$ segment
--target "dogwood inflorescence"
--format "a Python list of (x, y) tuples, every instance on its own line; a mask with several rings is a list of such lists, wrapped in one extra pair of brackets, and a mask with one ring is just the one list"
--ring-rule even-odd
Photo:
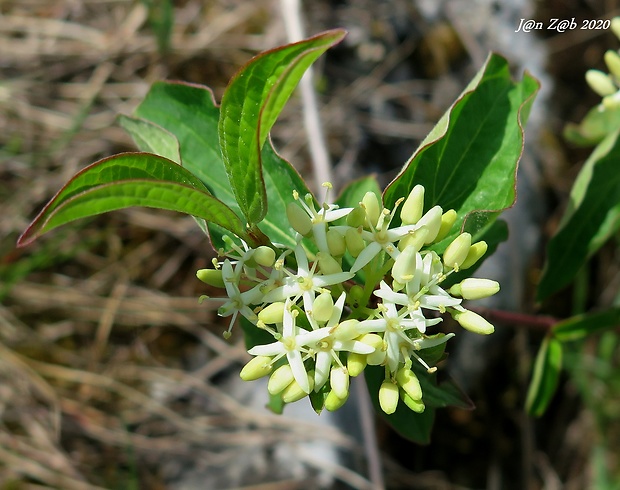
[[(441, 314), (448, 313), (465, 329), (480, 334), (491, 334), (495, 328), (479, 315), (463, 307), (462, 300), (479, 299), (495, 294), (500, 286), (493, 280), (469, 278), (444, 290), (441, 285), (452, 273), (473, 266), (486, 252), (487, 244), (482, 241), (472, 244), (471, 234), (461, 233), (447, 246), (442, 257), (428, 247), (447, 237), (457, 217), (455, 210), (444, 212), (438, 205), (424, 213), (424, 186), (417, 185), (390, 210), (383, 207), (375, 193), (367, 192), (356, 208), (341, 208), (327, 202), (331, 185), (327, 183), (324, 203), (317, 209), (312, 195), (300, 196), (296, 191), (287, 207), (287, 217), (296, 239), (295, 247), (279, 245), (251, 248), (242, 241), (225, 236), (226, 251), (220, 250), (221, 261), (214, 260), (214, 268), (198, 270), (197, 277), (207, 284), (225, 289), (227, 298), (217, 313), (230, 319), (227, 338), (239, 314), (274, 338), (272, 342), (249, 349), (252, 358), (241, 371), (241, 379), (252, 380), (269, 375), (268, 392), (280, 396), (285, 403), (294, 402), (313, 393), (323, 392), (325, 409), (336, 410), (348, 399), (350, 378), (360, 375), (369, 364), (385, 366), (385, 379), (379, 388), (379, 402), (384, 413), (394, 413), (400, 400), (416, 413), (424, 411), (423, 392), (411, 363), (420, 363), (430, 374), (437, 369), (424, 361), (422, 352), (448, 341), (454, 334), (430, 333), (430, 329), (442, 321)], [(400, 226), (390, 227), (398, 211)]]
[[(607, 109), (613, 110), (620, 107), (620, 56), (619, 51), (609, 50), (604, 54), (604, 60), (609, 72), (608, 74), (600, 70), (591, 69), (586, 72), (586, 80), (588, 84), (596, 93), (602, 97), (602, 101), (600, 105), (599, 110), (603, 111)], [(616, 17), (611, 20), (611, 29), (618, 39), (620, 39), (620, 17)]]

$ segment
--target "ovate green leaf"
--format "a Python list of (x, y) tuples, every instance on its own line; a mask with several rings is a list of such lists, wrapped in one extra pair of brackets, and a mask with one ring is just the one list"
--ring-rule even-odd
[(534, 366), (532, 380), (529, 387), (526, 400), (526, 409), (528, 413), (534, 416), (541, 416), (545, 411), (555, 393), (559, 379), (562, 365), (562, 345), (560, 341), (548, 335), (542, 343), (538, 353)]

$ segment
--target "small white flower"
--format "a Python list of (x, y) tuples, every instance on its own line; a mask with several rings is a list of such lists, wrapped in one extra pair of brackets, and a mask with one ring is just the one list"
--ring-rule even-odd
[(254, 324), (258, 318), (256, 314), (248, 305), (255, 304), (262, 302), (263, 295), (259, 285), (247, 291), (241, 292), (239, 288), (240, 270), (243, 266), (243, 262), (238, 262), (236, 265), (237, 270), (234, 270), (232, 265), (227, 258), (222, 265), (222, 277), (229, 300), (218, 309), (218, 315), (224, 317), (233, 316), (225, 335), (229, 336), (233, 325), (239, 313)]

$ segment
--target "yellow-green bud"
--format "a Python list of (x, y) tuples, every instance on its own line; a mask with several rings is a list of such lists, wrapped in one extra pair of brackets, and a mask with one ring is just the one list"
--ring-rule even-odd
[(372, 366), (377, 365), (383, 365), (386, 360), (387, 354), (385, 345), (380, 348), (378, 348), (373, 352), (367, 355), (366, 360), (367, 364)]
[(420, 400), (422, 397), (422, 392), (420, 384), (418, 378), (412, 370), (408, 368), (403, 367), (396, 373), (396, 380), (398, 384), (412, 399), (416, 400)]
[(367, 363), (367, 355), (363, 354), (353, 353), (349, 353), (347, 359), (347, 369), (350, 376), (355, 377), (362, 373), (366, 367)]
[(359, 337), (360, 333), (358, 327), (359, 321), (356, 319), (349, 319), (342, 322), (335, 326), (331, 332), (333, 337), (337, 340), (342, 341), (347, 341)]
[(358, 206), (354, 207), (351, 212), (347, 215), (346, 221), (347, 225), (356, 228), (365, 225), (366, 216), (366, 212), (363, 207), (358, 205)]
[(358, 306), (360, 301), (364, 295), (364, 289), (360, 286), (356, 284), (351, 287), (347, 295), (347, 301), (349, 305), (353, 307)]
[(602, 103), (605, 109), (610, 110), (614, 110), (620, 107), (620, 91), (608, 96), (602, 98)]
[(326, 275), (340, 273), (343, 271), (338, 261), (331, 256), (323, 252), (319, 252), (316, 257), (317, 257), (319, 268), (322, 273)]
[(240, 377), (245, 381), (250, 381), (258, 379), (267, 375), (272, 371), (273, 366), (270, 358), (265, 356), (257, 356), (250, 360), (242, 369), (240, 373)]
[(368, 345), (372, 347), (377, 350), (382, 350), (384, 347), (384, 342), (382, 337), (377, 334), (373, 333), (369, 333), (363, 335), (358, 338), (359, 341)]
[(276, 255), (274, 250), (267, 246), (260, 246), (256, 248), (251, 258), (256, 264), (266, 267), (271, 267), (275, 264)]
[(460, 266), (461, 270), (467, 269), (473, 266), (486, 253), (488, 246), (485, 241), (480, 241), (471, 245), (468, 253), (466, 258)]
[(374, 227), (376, 226), (380, 215), (382, 207), (380, 205), (377, 196), (374, 192), (368, 191), (364, 196), (362, 200), (362, 204), (365, 210), (366, 214), (367, 222)]
[(332, 389), (328, 394), (325, 399), (325, 403), (324, 405), (327, 410), (332, 412), (342, 407), (348, 398), (348, 392), (346, 398), (339, 398)]
[(620, 39), (620, 17), (614, 17), (611, 21), (611, 29), (618, 39)]
[(283, 323), (283, 318), (285, 306), (285, 302), (275, 302), (270, 304), (261, 310), (258, 314), (258, 319), (266, 324)]
[(291, 368), (289, 364), (284, 364), (275, 370), (269, 379), (267, 388), (269, 393), (273, 395), (280, 393), (291, 384), (294, 380), (294, 376)]
[(400, 216), (403, 225), (416, 224), (422, 216), (424, 204), (424, 198), (425, 188), (421, 185), (417, 184), (410, 192), (401, 209)]
[(348, 250), (352, 257), (357, 258), (361, 252), (365, 249), (366, 245), (363, 239), (359, 230), (353, 228), (349, 228), (345, 233), (345, 238), (346, 246)]
[(392, 268), (392, 276), (396, 282), (404, 284), (413, 279), (416, 269), (416, 265), (418, 253), (417, 249), (411, 245), (404, 249), (396, 259)]
[(494, 326), (481, 316), (474, 312), (469, 310), (457, 311), (451, 315), (463, 328), (474, 333), (485, 335), (490, 334), (494, 332)]
[(213, 269), (201, 269), (196, 272), (196, 275), (199, 280), (211, 286), (220, 288), (224, 288), (225, 286), (221, 270)]
[(315, 320), (321, 322), (327, 322), (330, 318), (333, 312), (334, 308), (334, 304), (333, 299), (330, 292), (324, 292), (318, 295), (314, 301), (312, 311), (312, 315)]
[(620, 79), (620, 57), (617, 51), (612, 50), (608, 50), (604, 56), (604, 60), (610, 72), (616, 79)]
[[(292, 403), (301, 399), (309, 395), (301, 387), (298, 382), (294, 380), (283, 390), (282, 395), (282, 400), (286, 403)], [(310, 371), (312, 372), (307, 373), (310, 391), (311, 392), (314, 387), (314, 371)]]
[(440, 228), (436, 237), (434, 241), (438, 242), (444, 239), (449, 233), (457, 218), (457, 214), (454, 209), (450, 209), (442, 215)]
[(329, 251), (332, 256), (341, 257), (346, 251), (346, 244), (344, 236), (338, 231), (334, 229), (329, 229), (326, 234), (327, 243)]
[(446, 249), (443, 255), (443, 261), (446, 267), (452, 268), (458, 271), (461, 265), (467, 257), (471, 246), (471, 235), (468, 233), (462, 233), (451, 242)]
[(330, 385), (333, 391), (338, 398), (345, 399), (347, 398), (349, 391), (349, 376), (348, 372), (344, 369), (340, 367), (333, 367), (330, 372)]
[(412, 246), (418, 251), (421, 249), (425, 242), (429, 233), (429, 230), (427, 226), (422, 226), (413, 231), (409, 233), (403, 238), (399, 241), (398, 246), (399, 250), (402, 251), (408, 246)]
[(422, 400), (418, 400), (414, 399), (410, 396), (409, 396), (404, 390), (400, 392), (400, 396), (403, 401), (409, 409), (417, 413), (421, 413), (425, 410), (425, 406)]
[(500, 286), (498, 282), (492, 280), (479, 278), (467, 278), (460, 283), (452, 286), (449, 290), (450, 294), (454, 296), (459, 296), (468, 300), (473, 300), (485, 298), (494, 295), (500, 290)]
[(427, 211), (417, 223), (418, 227), (425, 226), (428, 228), (428, 234), (426, 238), (424, 243), (427, 245), (433, 243), (439, 231), (441, 224), (441, 220), (443, 211), (440, 206), (435, 206), (428, 211)]
[(391, 414), (395, 412), (398, 405), (399, 397), (399, 391), (398, 386), (389, 380), (385, 380), (380, 387), (378, 396), (381, 409), (387, 414)]
[(614, 94), (618, 90), (612, 80), (610, 76), (605, 73), (599, 70), (589, 69), (585, 75), (586, 81), (592, 90), (602, 97)]
[(308, 235), (312, 229), (312, 223), (311, 219), (307, 213), (295, 202), (290, 202), (287, 204), (286, 211), (287, 217), (290, 224), (293, 229), (302, 235)]

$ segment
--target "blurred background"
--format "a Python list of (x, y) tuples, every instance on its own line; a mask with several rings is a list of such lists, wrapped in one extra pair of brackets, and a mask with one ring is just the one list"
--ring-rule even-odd
[[(117, 114), (130, 114), (154, 82), (165, 78), (209, 85), (219, 101), (228, 80), (254, 53), (287, 43), (284, 2), (276, 0), (0, 0), (0, 489), (246, 489), (261, 490), (378, 488), (369, 475), (378, 470), (387, 489), (620, 489), (620, 368), (596, 361), (602, 339), (592, 338), (564, 361), (569, 368), (547, 413), (541, 419), (528, 418), (523, 409), (533, 359), (546, 330), (533, 324), (496, 324), (496, 334), (484, 341), (461, 334), (449, 347), (450, 357), (443, 370), (455, 377), (477, 406), (475, 411), (439, 410), (430, 446), (417, 446), (399, 437), (383, 421), (363, 419), (364, 397), (351, 399), (342, 415), (317, 415), (294, 404), (280, 418), (264, 410), (263, 385), (238, 381), (238, 370), (248, 358), (240, 336), (222, 340), (223, 323), (197, 297), (208, 292), (195, 278), (195, 270), (208, 266), (215, 252), (190, 217), (133, 208), (65, 226), (24, 249), (15, 249), (16, 239), (43, 206), (76, 171), (101, 158), (136, 147), (115, 121)], [(543, 83), (526, 134), (517, 205), (507, 213), (512, 236), (480, 275), (501, 281), (503, 290), (490, 307), (535, 315), (570, 316), (574, 311), (612, 304), (616, 298), (620, 271), (615, 246), (604, 247), (583, 274), (579, 290), (566, 289), (541, 306), (533, 303), (533, 290), (543, 265), (546, 240), (556, 229), (573, 181), (589, 151), (567, 145), (561, 135), (566, 122), (577, 122), (600, 100), (583, 82), (586, 69), (603, 67), (603, 52), (620, 44), (609, 31), (585, 30), (516, 32), (522, 18), (549, 23), (550, 19), (607, 19), (620, 13), (616, 0), (535, 0), (315, 0), (303, 3), (302, 20), (307, 36), (336, 26), (348, 29), (349, 37), (319, 60), (314, 69), (319, 109), (336, 188), (357, 177), (374, 172), (382, 186), (388, 183), (483, 63), (490, 50), (507, 56), (517, 78), (527, 69)], [(293, 96), (272, 133), (276, 148), (312, 183), (313, 175), (299, 97)]]

